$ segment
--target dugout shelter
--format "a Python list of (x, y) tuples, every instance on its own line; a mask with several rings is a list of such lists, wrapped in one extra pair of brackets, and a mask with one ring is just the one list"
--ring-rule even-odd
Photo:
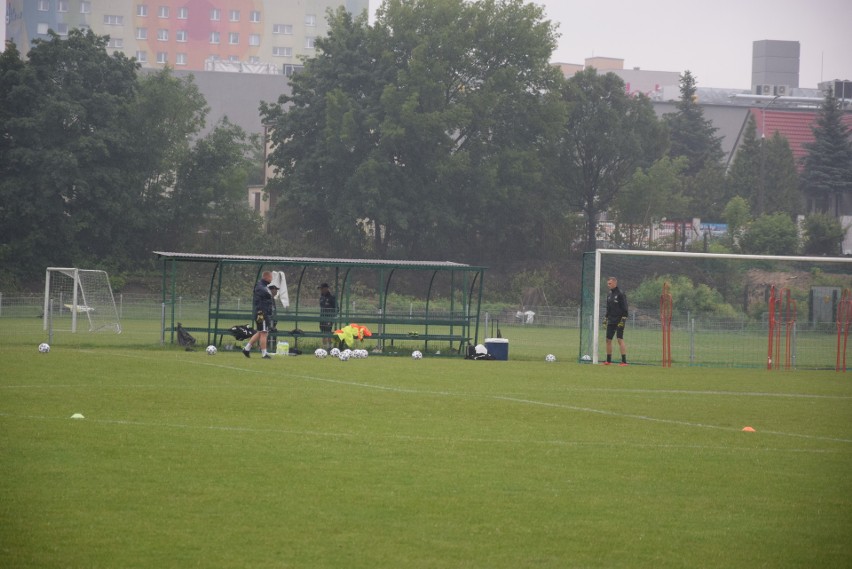
[[(464, 353), (466, 346), (479, 343), (479, 326), (485, 268), (452, 262), (225, 255), (154, 251), (162, 265), (163, 342), (175, 343), (178, 323), (189, 332), (206, 335), (208, 345), (219, 345), (231, 338), (230, 327), (253, 322), (251, 292), (264, 271), (271, 271), (282, 278), (283, 284), (275, 304), (276, 332), (270, 334), (270, 341), (290, 337), (292, 347), (310, 346), (321, 341), (319, 322), (329, 319), (320, 315), (318, 285), (326, 281), (337, 299), (338, 309), (334, 322), (335, 329), (354, 323), (370, 328), (372, 336), (364, 341), (366, 347), (384, 351), (413, 348), (446, 353)], [(188, 302), (183, 299), (207, 296), (201, 304)]]

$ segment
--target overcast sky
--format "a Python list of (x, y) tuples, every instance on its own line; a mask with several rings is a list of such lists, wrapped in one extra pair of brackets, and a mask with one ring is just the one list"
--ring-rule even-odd
[[(820, 81), (839, 78), (852, 80), (852, 0), (572, 0), (533, 0), (544, 7), (547, 19), (559, 24), (560, 40), (552, 61), (582, 64), (588, 56), (623, 58), (625, 68), (637, 67), (648, 70), (682, 72), (688, 69), (697, 77), (698, 86), (749, 89), (751, 84), (752, 45), (754, 41), (769, 39), (800, 42), (800, 87), (815, 88)], [(371, 11), (379, 6), (382, 0), (370, 0)]]

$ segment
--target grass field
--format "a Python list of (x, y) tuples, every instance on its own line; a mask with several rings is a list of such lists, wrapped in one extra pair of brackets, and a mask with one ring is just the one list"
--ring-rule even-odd
[(5, 343), (0, 350), (0, 568), (65, 568), (297, 568), (746, 567), (851, 567), (852, 556), (852, 385), (847, 374), (823, 371), (773, 373), (752, 369), (610, 367), (536, 361), (480, 362), (448, 358), (371, 358), (346, 362), (304, 356), (266, 360), (222, 352), (215, 356), (172, 348), (123, 348), (58, 344), (47, 355), (37, 354), (34, 344)]

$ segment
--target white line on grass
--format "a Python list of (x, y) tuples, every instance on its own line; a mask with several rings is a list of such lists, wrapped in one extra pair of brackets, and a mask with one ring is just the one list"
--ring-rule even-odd
[[(736, 447), (725, 445), (658, 444), (596, 441), (569, 441), (554, 439), (542, 440), (520, 439), (497, 439), (465, 437), (455, 438), (414, 436), (410, 435), (320, 431), (208, 425), (192, 425), (177, 423), (168, 423), (90, 418), (79, 421), (85, 423), (166, 429), (213, 431), (232, 433), (270, 434), (290, 435), (300, 437), (315, 437), (345, 439), (356, 439), (369, 437), (412, 442), (438, 443), (491, 444), (519, 445), (530, 444), (546, 446), (581, 447), (636, 448), (711, 450), (726, 451), (807, 453), (812, 454), (838, 454), (842, 451), (831, 449), (780, 448), (766, 447)], [(18, 415), (0, 412), (0, 418), (47, 421), (55, 422), (71, 420), (66, 417), (57, 417), (34, 415)]]

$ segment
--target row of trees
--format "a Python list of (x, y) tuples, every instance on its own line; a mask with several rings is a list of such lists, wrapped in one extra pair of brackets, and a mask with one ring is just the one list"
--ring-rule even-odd
[(253, 238), (262, 242), (258, 219), (246, 206), (246, 183), (260, 167), (255, 158), (261, 146), (238, 127), (223, 120), (204, 136), (200, 135), (209, 108), (192, 79), (177, 79), (168, 71), (140, 75), (138, 63), (120, 54), (107, 55), (106, 38), (74, 29), (64, 39), (52, 33), (47, 40), (37, 40), (25, 61), (12, 42), (0, 56), (0, 263), (3, 283), (14, 285), (42, 275), (45, 266), (69, 266), (103, 267), (119, 273), (149, 268), (153, 261), (152, 250), (221, 250), (232, 238), (251, 247)]
[[(293, 81), (293, 93), (261, 108), (264, 121), (274, 127), (272, 161), (280, 174), (268, 191), (281, 196), (270, 227), (316, 252), (413, 258), (460, 258), (497, 267), (515, 261), (547, 261), (595, 248), (597, 223), (603, 212), (615, 221), (617, 246), (647, 247), (645, 228), (663, 219), (692, 218), (722, 221), (745, 200), (746, 212), (734, 220), (741, 235), (750, 227), (749, 239), (727, 241), (727, 248), (752, 252), (797, 253), (800, 247), (793, 219), (804, 210), (804, 192), (852, 192), (848, 135), (811, 149), (825, 160), (808, 160), (801, 180), (788, 142), (781, 135), (758, 141), (753, 120), (748, 123), (741, 149), (727, 172), (719, 135), (696, 101), (696, 78), (688, 71), (681, 76), (681, 96), (675, 112), (658, 119), (648, 98), (628, 95), (620, 78), (587, 69), (566, 80), (549, 63), (556, 32), (539, 7), (516, 0), (489, 0), (473, 3), (456, 0), (415, 1), (385, 0), (373, 25), (342, 10), (329, 15), (329, 36), (317, 41), (318, 54)], [(818, 218), (822, 240), (809, 239), (808, 252), (837, 254), (840, 241), (823, 238), (842, 231), (834, 220)], [(764, 249), (760, 233), (783, 215), (795, 237)], [(840, 124), (837, 101), (829, 94), (823, 107), (828, 120)], [(827, 191), (824, 177), (834, 181)]]
[[(540, 6), (519, 0), (384, 0), (373, 24), (342, 9), (329, 13), (329, 34), (316, 42), (317, 53), (292, 80), (292, 93), (260, 106), (260, 119), (272, 127), (270, 161), (279, 174), (267, 188), (276, 204), (265, 236), (245, 200), (246, 183), (259, 169), (260, 146), (227, 120), (200, 137), (208, 108), (192, 80), (178, 80), (168, 71), (141, 75), (136, 61), (105, 52), (107, 39), (79, 31), (36, 42), (25, 61), (11, 43), (0, 57), (0, 261), (18, 279), (40, 274), (45, 265), (76, 264), (125, 271), (152, 262), (151, 249), (255, 254), (276, 249), (298, 254), (470, 261), (506, 271), (531, 270), (595, 247), (597, 222), (603, 212), (616, 221), (625, 247), (645, 247), (640, 230), (665, 218), (733, 219), (740, 238), (767, 216), (801, 213), (802, 195), (788, 144), (780, 136), (759, 144), (752, 123), (729, 174), (725, 170), (720, 139), (695, 100), (696, 78), (684, 72), (676, 111), (659, 119), (646, 96), (629, 96), (618, 76), (587, 69), (566, 80), (549, 62), (558, 35)], [(802, 179), (813, 192), (852, 192), (852, 163), (847, 132), (836, 130), (830, 145), (814, 145)], [(755, 239), (732, 238), (725, 246), (742, 250), (758, 246)], [(824, 120), (830, 122), (837, 101), (826, 98)]]

